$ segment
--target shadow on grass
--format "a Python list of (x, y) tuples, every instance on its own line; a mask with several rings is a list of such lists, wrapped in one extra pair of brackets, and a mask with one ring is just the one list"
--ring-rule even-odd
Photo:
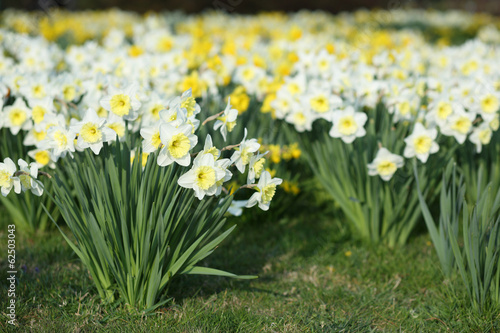
[[(293, 257), (306, 260), (320, 252), (332, 253), (339, 249), (350, 240), (348, 232), (340, 226), (334, 215), (297, 213), (273, 219), (263, 219), (259, 211), (254, 215), (248, 215), (240, 220), (237, 227), (224, 243), (209, 257), (203, 261), (201, 265), (243, 275), (257, 275), (260, 282), (272, 282), (280, 277), (275, 274), (271, 273), (270, 265), (274, 262), (286, 261)], [(241, 280), (211, 276), (186, 275), (178, 278), (172, 282), (169, 291), (169, 295), (173, 296), (177, 303), (182, 303), (185, 299), (196, 295), (204, 297), (221, 292), (227, 289), (234, 289), (278, 295), (275, 291), (251, 287), (251, 280)], [(229, 218), (228, 224), (235, 224), (236, 218)]]

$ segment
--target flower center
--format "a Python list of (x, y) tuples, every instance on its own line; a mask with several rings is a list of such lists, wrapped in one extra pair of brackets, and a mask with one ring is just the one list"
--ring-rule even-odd
[(110, 101), (111, 111), (119, 116), (123, 116), (129, 113), (130, 107), (130, 97), (127, 95), (121, 94), (117, 94), (112, 97)]
[(37, 98), (43, 98), (45, 95), (45, 90), (43, 86), (41, 85), (35, 85), (33, 88), (33, 95)]
[(497, 111), (499, 107), (499, 103), (500, 104), (498, 100), (495, 96), (489, 95), (481, 101), (481, 106), (483, 111), (487, 113), (493, 113)]
[(438, 107), (437, 114), (439, 118), (444, 120), (445, 119), (452, 113), (452, 109), (450, 104), (444, 102), (440, 102), (438, 105)]
[(44, 117), (45, 113), (46, 115), (46, 111), (43, 107), (39, 106), (35, 106), (32, 111), (32, 117), (35, 123), (37, 124), (43, 121)]
[(297, 113), (295, 113), (294, 118), (296, 124), (301, 125), (305, 124), (307, 119), (304, 115), (303, 113), (299, 112)]
[(216, 176), (215, 171), (212, 167), (206, 166), (201, 166), (196, 169), (196, 182), (199, 187), (204, 190), (208, 189), (216, 183)]
[(192, 116), (195, 109), (196, 102), (194, 98), (192, 96), (187, 98), (181, 103), (181, 108), (185, 108), (187, 112), (188, 117), (190, 117)]
[(175, 158), (180, 158), (186, 155), (188, 152), (190, 148), (190, 142), (188, 138), (185, 134), (181, 133), (174, 135), (170, 141), (168, 147), (168, 149), (171, 155)]
[(402, 115), (407, 115), (410, 111), (410, 105), (406, 100), (405, 102), (399, 103), (399, 113)]
[(432, 144), (432, 140), (430, 137), (423, 135), (420, 136), (414, 139), (414, 144), (415, 150), (417, 154), (424, 154), (428, 152), (429, 151)]
[(39, 131), (34, 130), (33, 133), (34, 136), (37, 141), (39, 141), (43, 140), (46, 136), (46, 131), (42, 130), (38, 132)]
[(0, 170), (0, 187), (10, 187), (12, 182), (11, 178), (11, 174), (6, 170)]
[(353, 134), (356, 133), (358, 127), (355, 121), (353, 116), (346, 116), (340, 119), (339, 129), (339, 132), (343, 135), (348, 136)]
[(253, 155), (253, 153), (248, 151), (246, 148), (243, 148), (241, 152), (241, 157), (243, 164), (243, 165), (247, 165), (249, 163), (250, 159)]
[(158, 104), (154, 106), (150, 111), (154, 118), (158, 120), (159, 118), (159, 113), (164, 107), (162, 105)]
[(472, 125), (470, 120), (466, 117), (461, 117), (453, 124), (452, 129), (453, 129), (462, 134), (467, 134), (471, 126)]
[(313, 110), (322, 113), (327, 112), (329, 108), (329, 104), (327, 98), (324, 96), (323, 95), (312, 98), (310, 101), (311, 106)]
[(66, 86), (63, 90), (63, 96), (66, 101), (71, 101), (75, 98), (76, 94), (76, 89), (72, 86)]
[(43, 166), (47, 165), (50, 161), (50, 154), (46, 151), (38, 151), (34, 156), (35, 161), (38, 163), (43, 165)]
[(11, 122), (14, 126), (20, 126), (26, 121), (27, 117), (26, 113), (24, 110), (20, 109), (13, 109), (9, 114), (9, 118)]
[(254, 165), (254, 169), (256, 178), (260, 178), (260, 176), (263, 170), (264, 170), (265, 158), (260, 158)]
[(271, 201), (275, 194), (276, 190), (276, 184), (268, 184), (270, 185), (266, 185), (262, 190), (262, 202), (265, 204), (269, 203)]
[(61, 131), (56, 131), (54, 134), (54, 138), (57, 143), (59, 148), (65, 148), (68, 142), (67, 136)]
[(395, 163), (390, 161), (381, 161), (377, 166), (377, 171), (379, 175), (384, 176), (390, 175), (396, 172), (397, 168)]
[(97, 124), (89, 122), (83, 125), (81, 130), (79, 134), (85, 142), (91, 143), (95, 143), (101, 140), (102, 138), (102, 133)]

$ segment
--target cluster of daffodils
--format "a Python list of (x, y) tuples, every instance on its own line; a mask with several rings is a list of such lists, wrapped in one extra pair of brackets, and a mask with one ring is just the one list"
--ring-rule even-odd
[(43, 184), (37, 179), (39, 175), (45, 175), (50, 177), (49, 175), (38, 171), (38, 167), (36, 163), (31, 163), (29, 164), (25, 161), (21, 159), (18, 160), (19, 171), (17, 168), (15, 163), (9, 158), (5, 158), (1, 164), (0, 162), (0, 188), (2, 196), (7, 196), (11, 190), (18, 194), (30, 190), (35, 196), (41, 196), (43, 193)]
[[(235, 153), (230, 157), (214, 154), (214, 164), (209, 164), (203, 153), (193, 154), (192, 149), (201, 143), (195, 133), (200, 125), (200, 103), (208, 111), (212, 105), (233, 105), (211, 119), (213, 132), (218, 131), (224, 140), (233, 129), (241, 112), (258, 112), (289, 123), (300, 132), (312, 130), (315, 120), (331, 122), (329, 135), (349, 144), (366, 135), (366, 127), (371, 122), (366, 111), (382, 104), (393, 119), (395, 127), (410, 125), (412, 129), (401, 151), (380, 150), (369, 167), (370, 174), (377, 174), (387, 181), (411, 157), (425, 163), (431, 155), (439, 151), (444, 137), (454, 137), (456, 144), (473, 143), (479, 153), (499, 127), (500, 71), (498, 45), (492, 37), (487, 43), (475, 38), (459, 47), (429, 44), (419, 30), (376, 27), (364, 23), (379, 19), (379, 14), (366, 16), (366, 12), (335, 16), (321, 12), (277, 13), (250, 16), (230, 15), (213, 12), (195, 16), (182, 16), (165, 13), (142, 16), (116, 11), (80, 14), (52, 13), (52, 20), (36, 19), (29, 13), (4, 12), (4, 29), (0, 29), (0, 93), (1, 97), (0, 128), (22, 138), (28, 155), (39, 168), (55, 168), (59, 159), (87, 148), (98, 154), (105, 143), (138, 133), (144, 140), (142, 150), (145, 155), (158, 150), (158, 162), (163, 166), (175, 163), (185, 167), (212, 168), (214, 172), (200, 173), (205, 180), (195, 186), (193, 182), (195, 170), (182, 183), (192, 187), (198, 197), (220, 193), (220, 180), (229, 177), (226, 171), (233, 164), (240, 173), (248, 169), (248, 183), (256, 181), (262, 163), (258, 143), (245, 138), (239, 146), (219, 151)], [(416, 20), (453, 23), (464, 14), (429, 13), (417, 11), (389, 11), (391, 20), (386, 25), (403, 25)], [(54, 42), (73, 26), (86, 33), (63, 45)], [(488, 17), (474, 16), (474, 20), (484, 22), (484, 35), (491, 36), (497, 28)], [(27, 28), (28, 22), (45, 25), (41, 35), (30, 36), (39, 30)], [(280, 159), (270, 144), (270, 160)], [(205, 138), (206, 150), (211, 150), (210, 139)]]
[(412, 133), (406, 137), (404, 151), (392, 153), (382, 146), (372, 163), (368, 165), (369, 175), (378, 175), (384, 180), (390, 180), (397, 169), (404, 165), (404, 158), (416, 158), (423, 163), (427, 162), (429, 156), (439, 151), (439, 137), (452, 137), (458, 145), (464, 144), (467, 140), (475, 145), (477, 154), (481, 152), (483, 146), (488, 144), (499, 125), (500, 95), (500, 64), (499, 49), (475, 40), (458, 47), (439, 48), (420, 43), (402, 50), (390, 50), (374, 56), (368, 64), (355, 57), (345, 60), (321, 51), (312, 56), (311, 64), (318, 64), (327, 56), (327, 68), (319, 74), (307, 67), (297, 67), (295, 73), (284, 78), (285, 82), (277, 91), (270, 104), (276, 110), (275, 115), (294, 125), (297, 131), (311, 130), (313, 122), (318, 118), (333, 123), (329, 135), (348, 144), (365, 135), (368, 117), (365, 111), (383, 105), (385, 110), (392, 115), (395, 127), (414, 124)]
[[(260, 145), (256, 139), (247, 139), (247, 130), (240, 144), (230, 145), (219, 149), (213, 145), (211, 136), (207, 134), (202, 151), (192, 153), (198, 142), (196, 132), (201, 123), (197, 118), (201, 110), (190, 89), (179, 96), (168, 98), (162, 95), (153, 107), (154, 111), (148, 114), (141, 113), (144, 103), (149, 109), (152, 101), (143, 99), (140, 101), (141, 92), (138, 84), (124, 84), (103, 85), (100, 97), (93, 106), (83, 109), (72, 102), (76, 95), (70, 100), (60, 99), (62, 112), (56, 113), (54, 103), (58, 101), (57, 95), (41, 99), (31, 98), (27, 104), (22, 96), (8, 96), (14, 99), (14, 103), (2, 110), (6, 120), (3, 125), (14, 135), (18, 135), (21, 130), (29, 131), (24, 144), (34, 144), (37, 148), (28, 153), (36, 161), (28, 165), (24, 160), (19, 160), (20, 171), (17, 171), (11, 159), (7, 158), (0, 166), (2, 195), (6, 196), (13, 188), (16, 193), (28, 190), (39, 196), (43, 193), (43, 185), (37, 180), (38, 168), (48, 165), (53, 167), (60, 158), (88, 148), (96, 155), (100, 153), (105, 143), (126, 138), (127, 132), (134, 133), (139, 132), (142, 140), (143, 163), (146, 163), (148, 154), (157, 152), (157, 163), (161, 168), (175, 163), (191, 169), (179, 177), (178, 184), (185, 188), (193, 189), (196, 197), (201, 200), (206, 196), (220, 195), (222, 191), (229, 192), (223, 185), (232, 178), (231, 166), (241, 173), (248, 171), (248, 182), (243, 187), (257, 190), (245, 203), (245, 208), (257, 205), (264, 210), (268, 209), (277, 187), (283, 181), (278, 178), (272, 178), (269, 172), (263, 170), (264, 154), (259, 154)], [(226, 141), (226, 134), (234, 127), (238, 113), (228, 102), (226, 109), (206, 119), (202, 125), (206, 126), (211, 121), (215, 121), (213, 127)], [(222, 158), (225, 152), (233, 152), (228, 158)], [(31, 137), (36, 140), (27, 142)]]
[[(243, 174), (248, 169), (248, 183), (243, 187), (257, 190), (245, 204), (246, 208), (258, 205), (262, 210), (267, 210), (278, 186), (283, 181), (278, 178), (272, 178), (268, 171), (263, 171), (264, 155), (258, 153), (260, 146), (256, 139), (247, 139), (247, 130), (241, 143), (219, 149), (213, 145), (211, 136), (207, 135), (201, 152), (192, 153), (198, 142), (198, 138), (195, 133), (201, 123), (196, 117), (202, 110), (188, 89), (180, 96), (165, 100), (164, 104), (157, 106), (158, 120), (151, 118), (143, 118), (140, 123), (134, 122), (139, 118), (138, 111), (142, 104), (137, 98), (138, 92), (136, 85), (125, 85), (121, 88), (114, 86), (106, 86), (102, 97), (94, 108), (89, 108), (82, 112), (81, 119), (71, 118), (67, 126), (65, 118), (56, 116), (47, 120), (51, 123), (42, 127), (47, 132), (37, 145), (37, 150), (47, 152), (49, 161), (56, 162), (61, 157), (89, 148), (97, 156), (105, 144), (125, 137), (125, 131), (139, 131), (142, 138), (142, 146), (143, 158), (156, 151), (158, 166), (164, 167), (174, 163), (191, 169), (179, 178), (178, 183), (181, 187), (193, 189), (197, 198), (201, 200), (206, 196), (220, 195), (224, 189), (224, 184), (232, 178), (231, 166)], [(25, 161), (19, 160), (20, 172), (17, 172), (14, 163), (8, 158), (0, 165), (2, 194), (6, 196), (13, 187), (16, 193), (30, 189), (35, 195), (42, 195), (43, 185), (36, 181), (40, 161), (35, 157), (36, 162), (31, 163), (29, 167)], [(203, 126), (215, 119), (214, 130), (219, 130), (224, 139), (230, 124), (235, 124), (238, 111), (228, 103), (226, 109), (206, 119)], [(12, 106), (6, 108), (8, 119), (28, 116), (32, 111), (19, 97)], [(16, 134), (27, 123), (33, 126), (27, 119), (21, 126), (15, 121), (16, 128), (10, 127), (12, 134)], [(100, 106), (109, 113), (108, 117), (101, 117), (94, 109)], [(221, 158), (225, 151), (233, 151), (229, 158)]]

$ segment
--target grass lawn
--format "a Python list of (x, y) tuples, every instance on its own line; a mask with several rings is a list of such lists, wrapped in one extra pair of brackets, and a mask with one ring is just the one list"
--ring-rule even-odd
[(365, 247), (351, 240), (338, 218), (331, 216), (317, 216), (304, 214), (293, 219), (285, 218), (278, 221), (252, 222), (242, 223), (214, 254), (205, 263), (210, 266), (241, 274), (257, 274), (259, 279), (248, 281), (209, 276), (187, 276), (179, 278), (170, 288), (169, 293), (175, 301), (148, 316), (128, 313), (123, 305), (108, 306), (101, 303), (86, 271), (56, 230), (41, 235), (23, 239), (18, 233), (16, 241), (18, 276), (17, 316), (20, 326), (16, 328), (6, 324), (7, 290), (6, 236), (8, 220), (5, 213), (0, 211), (0, 233), (1, 245), (0, 268), (1, 291), (0, 304), (0, 331), (5, 332), (226, 332), (367, 332), (376, 331), (433, 332), (500, 331), (500, 320), (497, 313), (472, 314), (464, 295), (449, 291), (453, 285), (462, 291), (460, 280), (444, 281), (438, 267), (438, 261), (428, 236), (424, 234), (415, 236), (406, 247), (393, 250)]

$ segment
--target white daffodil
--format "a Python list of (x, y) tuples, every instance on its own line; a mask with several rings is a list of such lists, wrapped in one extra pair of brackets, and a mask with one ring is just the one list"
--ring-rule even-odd
[(159, 153), (157, 163), (161, 166), (166, 166), (175, 162), (183, 166), (187, 166), (191, 163), (191, 158), (189, 151), (197, 144), (198, 140), (197, 136), (192, 133), (192, 128), (189, 124), (185, 124), (178, 127), (177, 128), (167, 123), (162, 123), (159, 128), (160, 132), (160, 138), (163, 145)]
[(313, 122), (319, 117), (308, 108), (299, 108), (295, 107), (286, 115), (285, 119), (288, 123), (293, 124), (298, 132), (311, 131)]
[(231, 160), (235, 165), (240, 172), (243, 173), (245, 172), (245, 166), (249, 163), (251, 158), (255, 152), (257, 152), (260, 147), (260, 145), (255, 138), (249, 139), (251, 140), (246, 140), (247, 133), (247, 129), (245, 127), (244, 132), (244, 137), (238, 148), (235, 148), (235, 151), (232, 156)]
[(372, 163), (368, 164), (368, 174), (371, 176), (379, 175), (384, 181), (389, 181), (397, 170), (397, 169), (402, 167), (404, 164), (404, 158), (398, 155), (393, 154), (385, 148), (380, 148), (375, 158)]
[(264, 167), (266, 160), (264, 157), (268, 152), (265, 152), (265, 153), (253, 155), (250, 159), (249, 164), (249, 169), (247, 179), (247, 184), (255, 183), (255, 179), (261, 178), (260, 177), (264, 169)]
[(471, 111), (467, 112), (462, 107), (457, 105), (455, 111), (452, 115), (448, 117), (447, 122), (440, 127), (441, 133), (448, 136), (454, 136), (458, 143), (462, 144), (464, 143), (469, 132), (471, 131), (473, 122), (477, 115)]
[(181, 125), (188, 123), (188, 119), (186, 110), (182, 108), (179, 107), (179, 105), (172, 105), (174, 106), (169, 106), (169, 107), (160, 111), (160, 117), (161, 121), (163, 121), (175, 127), (179, 127)]
[(429, 111), (426, 115), (426, 120), (430, 123), (435, 123), (441, 127), (445, 125), (449, 117), (454, 113), (454, 109), (456, 109), (458, 105), (452, 104), (448, 97), (444, 97), (439, 100), (434, 101), (429, 104)]
[(355, 112), (353, 107), (350, 106), (345, 109), (340, 111), (334, 111), (332, 114), (332, 118), (333, 126), (329, 133), (331, 137), (340, 138), (346, 143), (351, 143), (358, 137), (363, 137), (366, 133), (364, 126), (367, 120), (367, 115), (362, 112)]
[(74, 131), (70, 130), (63, 126), (58, 125), (50, 128), (47, 132), (46, 137), (38, 146), (38, 148), (46, 150), (51, 150), (52, 157), (53, 161), (63, 157), (68, 153), (72, 156), (72, 153), (75, 152), (75, 148), (74, 143), (76, 135)]
[(219, 117), (217, 119), (215, 123), (214, 124), (214, 130), (218, 130), (220, 128), (221, 133), (223, 137), (224, 141), (226, 141), (227, 133), (232, 131), (234, 127), (236, 124), (236, 120), (238, 115), (238, 111), (235, 109), (231, 108), (230, 100), (228, 97), (228, 102), (223, 114)]
[(75, 133), (78, 133), (78, 138), (75, 146), (80, 149), (90, 148), (96, 155), (99, 154), (104, 142), (108, 142), (114, 140), (116, 137), (116, 132), (106, 126), (106, 119), (99, 118), (96, 113), (92, 108), (89, 108), (82, 120), (71, 125), (70, 130)]
[(0, 184), (1, 192), (3, 196), (7, 196), (10, 192), (12, 188), (14, 188), (14, 192), (20, 194), (21, 190), (20, 178), (13, 176), (16, 171), (16, 166), (13, 161), (9, 158), (5, 158), (1, 164), (0, 162)]
[(192, 168), (178, 179), (178, 184), (185, 188), (192, 188), (195, 192), (195, 196), (201, 201), (205, 195), (211, 196), (215, 194), (218, 186), (217, 182), (224, 178), (225, 173), (221, 168), (217, 167), (213, 157), (207, 154), (199, 155), (194, 159)]
[(61, 76), (57, 77), (57, 81), (55, 85), (57, 93), (60, 99), (64, 100), (66, 102), (71, 102), (79, 98), (82, 93), (80, 85), (78, 83), (76, 78), (73, 73), (64, 72)]
[(43, 124), (44, 120), (55, 116), (55, 109), (53, 99), (49, 97), (42, 99), (37, 99), (29, 100), (29, 104), (32, 112), (31, 115), (36, 128), (38, 124)]
[(138, 115), (138, 110), (141, 106), (141, 102), (136, 98), (138, 88), (134, 83), (124, 89), (120, 89), (116, 88), (112, 85), (108, 86), (108, 94), (100, 100), (100, 105), (105, 109), (112, 112), (126, 120), (135, 120)]
[(490, 119), (499, 111), (500, 107), (500, 100), (497, 94), (490, 93), (486, 93), (479, 98), (479, 113), (485, 118)]
[(439, 145), (434, 141), (437, 136), (437, 129), (433, 128), (427, 129), (420, 123), (417, 122), (411, 135), (404, 139), (406, 146), (403, 155), (404, 157), (409, 158), (416, 156), (421, 162), (426, 163), (427, 160), (430, 154), (436, 153), (439, 149)]
[(22, 98), (17, 98), (12, 106), (5, 106), (2, 112), (0, 112), (0, 118), (3, 118), (3, 127), (9, 128), (13, 135), (17, 135), (21, 129), (24, 130), (28, 130), (32, 128), (33, 124), (31, 118), (31, 111), (26, 104)]
[(39, 170), (40, 169), (46, 166), (47, 166), (52, 169), (55, 169), (55, 164), (51, 157), (51, 153), (47, 150), (41, 149), (35, 149), (28, 152), (28, 156), (30, 156), (35, 162)]
[(330, 93), (326, 90), (317, 89), (313, 89), (305, 98), (311, 110), (319, 114), (325, 114), (329, 111), (332, 111), (339, 108), (342, 104), (342, 99), (339, 97)]
[(490, 143), (493, 133), (493, 132), (489, 124), (485, 122), (484, 121), (481, 125), (474, 129), (469, 137), (469, 139), (472, 143), (476, 145), (477, 154), (478, 152), (479, 154), (482, 150), (482, 146)]
[(179, 97), (174, 98), (169, 104), (172, 105), (177, 105), (181, 108), (186, 110), (187, 117), (191, 117), (197, 115), (201, 110), (200, 106), (197, 104), (195, 99), (192, 95), (192, 90), (191, 88), (187, 90)]
[(37, 196), (42, 196), (44, 188), (42, 183), (37, 180), (38, 174), (38, 168), (37, 163), (33, 162), (29, 164), (25, 161), (19, 158), (18, 163), (19, 168), (24, 174), (19, 175), (20, 185), (21, 183), (21, 188), (23, 192), (30, 190), (33, 194)]
[(258, 207), (265, 211), (269, 210), (270, 203), (276, 192), (276, 187), (282, 183), (282, 179), (278, 178), (272, 178), (268, 171), (264, 171), (262, 174), (256, 187), (257, 192), (252, 195), (248, 201), (246, 207), (249, 208), (254, 206), (258, 203)]

